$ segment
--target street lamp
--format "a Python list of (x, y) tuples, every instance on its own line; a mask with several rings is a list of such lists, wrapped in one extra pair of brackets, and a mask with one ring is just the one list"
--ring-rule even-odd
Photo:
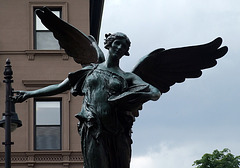
[(13, 72), (12, 71), (11, 67), (11, 63), (9, 59), (7, 59), (6, 62), (4, 74), (4, 79), (5, 77), (4, 83), (6, 83), (6, 94), (5, 109), (5, 113), (3, 113), (3, 117), (1, 121), (0, 119), (0, 127), (3, 127), (5, 130), (5, 142), (3, 142), (3, 145), (5, 145), (5, 168), (11, 168), (11, 145), (14, 143), (12, 142), (11, 141), (11, 132), (15, 130), (17, 127), (21, 127), (22, 125), (21, 119), (20, 121), (18, 118), (18, 116), (16, 112), (15, 111), (15, 103), (12, 101), (11, 96), (13, 96), (13, 90), (11, 84), (13, 82), (12, 77)]
[[(10, 110), (11, 114), (11, 121), (10, 128), (11, 132), (15, 131), (16, 129), (17, 128), (22, 126), (22, 123), (20, 119), (19, 121), (18, 115), (15, 111), (15, 103), (11, 101), (11, 107), (10, 105), (11, 112)], [(3, 116), (1, 120), (0, 121), (0, 127), (4, 128), (5, 130), (5, 127), (6, 123), (5, 125), (6, 119), (6, 113), (3, 113)]]

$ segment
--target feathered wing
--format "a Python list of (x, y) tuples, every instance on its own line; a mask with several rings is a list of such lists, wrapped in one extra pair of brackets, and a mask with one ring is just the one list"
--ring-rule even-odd
[(209, 43), (201, 45), (185, 47), (181, 48), (177, 48), (166, 50), (162, 49), (158, 49), (152, 52), (143, 58), (136, 66), (133, 70), (133, 73), (137, 74), (140, 77), (146, 82), (154, 86), (159, 89), (161, 93), (165, 93), (169, 91), (170, 87), (176, 83), (184, 82), (186, 78), (197, 78), (201, 76), (203, 69), (214, 67), (217, 63), (216, 59), (220, 58), (226, 54), (228, 49), (226, 46), (220, 47), (222, 43), (222, 38), (218, 38), (213, 41)]
[(85, 65), (92, 63), (102, 62), (105, 60), (104, 55), (100, 48), (98, 47), (97, 43), (94, 38), (94, 37), (86, 35), (79, 30), (59, 18), (54, 14), (46, 7), (44, 7), (44, 8), (36, 10), (36, 13), (41, 20), (42, 23), (51, 31), (52, 31), (54, 36), (58, 41), (60, 45), (65, 51), (68, 55), (74, 58), (75, 62)]

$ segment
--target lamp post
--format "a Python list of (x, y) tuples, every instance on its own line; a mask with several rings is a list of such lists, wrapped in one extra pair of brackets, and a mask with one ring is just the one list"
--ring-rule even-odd
[(11, 84), (13, 82), (12, 77), (13, 72), (11, 68), (11, 63), (9, 59), (8, 60), (7, 58), (5, 67), (4, 76), (5, 80), (2, 82), (6, 83), (6, 92), (5, 109), (5, 113), (3, 113), (3, 117), (1, 121), (0, 119), (0, 127), (3, 127), (5, 130), (5, 142), (3, 142), (3, 145), (5, 145), (5, 168), (11, 168), (11, 145), (14, 143), (12, 142), (11, 141), (11, 132), (14, 131), (17, 127), (21, 127), (22, 125), (21, 119), (20, 121), (18, 118), (18, 116), (16, 112), (15, 111), (15, 105), (11, 98), (11, 97), (13, 94), (13, 90)]

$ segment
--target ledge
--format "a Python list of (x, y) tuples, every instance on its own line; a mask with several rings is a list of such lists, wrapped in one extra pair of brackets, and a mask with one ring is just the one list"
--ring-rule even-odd
[(0, 55), (27, 55), (28, 59), (28, 60), (33, 61), (34, 61), (36, 56), (61, 56), (62, 58), (62, 60), (69, 60), (69, 56), (66, 54), (64, 50), (27, 50), (23, 51), (0, 51)]
[[(36, 164), (62, 164), (64, 167), (64, 165), (75, 164), (79, 164), (83, 163), (83, 157), (81, 152), (79, 151), (33, 151), (31, 152), (12, 152), (11, 155), (11, 161), (13, 165), (16, 164), (25, 164), (29, 167), (33, 167)], [(5, 160), (4, 152), (0, 152), (0, 166), (4, 164)]]
[(22, 84), (23, 83), (25, 87), (44, 87), (50, 85), (57, 84), (62, 82), (62, 80), (22, 80)]
[(35, 56), (62, 56), (63, 61), (64, 60), (68, 60), (69, 58), (69, 57), (65, 52), (64, 50), (26, 50), (25, 53), (28, 57), (28, 61), (29, 60), (33, 61), (35, 58)]

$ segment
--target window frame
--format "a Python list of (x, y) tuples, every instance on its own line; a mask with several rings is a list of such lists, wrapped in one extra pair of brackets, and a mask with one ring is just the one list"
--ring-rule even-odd
[[(33, 136), (34, 141), (34, 145), (33, 149), (37, 151), (57, 151), (62, 150), (63, 147), (61, 146), (63, 145), (62, 142), (63, 141), (62, 136), (63, 132), (62, 134), (62, 130), (63, 124), (62, 119), (63, 113), (62, 115), (63, 110), (62, 105), (63, 103), (61, 98), (47, 98), (41, 99), (42, 98), (38, 99), (34, 99), (34, 106), (33, 104), (34, 110), (34, 128), (33, 132), (34, 131), (33, 135), (34, 137)], [(37, 125), (36, 118), (37, 120), (36, 115), (36, 102), (52, 102), (50, 101), (54, 102), (53, 101), (57, 102), (56, 101), (60, 103), (60, 125)], [(59, 149), (37, 149), (37, 127), (51, 127), (53, 126), (59, 126), (60, 128), (60, 134), (59, 136), (60, 140), (59, 144), (60, 143)]]
[[(68, 2), (29, 2), (29, 35), (29, 50), (36, 50), (34, 45), (35, 45), (34, 39), (35, 41), (34, 32), (34, 23), (35, 25), (34, 18), (34, 13), (35, 13), (34, 9), (39, 8), (41, 8), (45, 6), (51, 9), (52, 8), (61, 8), (61, 19), (67, 22), (68, 22)], [(60, 51), (58, 50), (50, 50), (51, 51)], [(38, 50), (39, 51), (44, 51), (44, 50)], [(46, 51), (50, 51), (49, 50), (45, 50)]]

